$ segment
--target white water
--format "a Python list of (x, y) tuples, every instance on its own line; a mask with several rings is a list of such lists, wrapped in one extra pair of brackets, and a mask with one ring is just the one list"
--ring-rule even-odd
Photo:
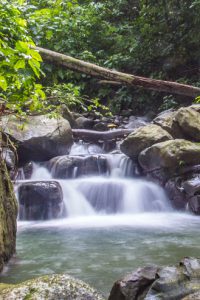
[(62, 189), (64, 206), (60, 216), (69, 218), (80, 217), (101, 216), (117, 214), (120, 224), (121, 215), (126, 215), (143, 213), (148, 212), (170, 212), (172, 209), (166, 196), (162, 188), (151, 182), (140, 179), (123, 178), (121, 174), (127, 174), (132, 171), (133, 166), (129, 159), (121, 154), (107, 154), (107, 161), (109, 162), (110, 176), (93, 176), (71, 179), (53, 179), (51, 173), (45, 168), (33, 163), (33, 172), (30, 180), (24, 180), (20, 182), (42, 181), (56, 180), (60, 185)]
[[(63, 213), (65, 217), (52, 220), (28, 221), (18, 221), (17, 257), (4, 274), (3, 282), (14, 283), (40, 275), (65, 272), (89, 283), (107, 295), (114, 281), (137, 268), (149, 264), (163, 265), (176, 263), (185, 256), (198, 256), (200, 239), (199, 234), (200, 221), (198, 217), (189, 214), (176, 212), (172, 209), (162, 188), (148, 181), (136, 178), (125, 178), (125, 174), (131, 174), (133, 166), (122, 154), (105, 154), (106, 159), (109, 165), (110, 171), (105, 175), (77, 177), (78, 168), (74, 168), (74, 175), (72, 179), (63, 179), (53, 178), (52, 173), (45, 168), (35, 164), (30, 181), (58, 181), (62, 188), (65, 207)], [(89, 154), (95, 154), (95, 147), (91, 148), (89, 153), (84, 144), (80, 143), (75, 145), (71, 155), (79, 154), (85, 156)]]

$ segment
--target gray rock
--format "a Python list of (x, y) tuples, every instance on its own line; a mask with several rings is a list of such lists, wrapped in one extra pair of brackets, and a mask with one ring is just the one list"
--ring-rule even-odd
[(188, 195), (192, 196), (198, 193), (199, 195), (200, 193), (200, 177), (198, 176), (197, 176), (193, 178), (184, 182), (183, 185), (184, 190), (185, 190)]
[(94, 125), (94, 120), (87, 118), (82, 116), (82, 117), (77, 118), (76, 120), (77, 128), (82, 129), (92, 129)]
[(56, 119), (51, 119), (46, 116), (41, 115), (39, 116), (28, 116), (24, 121), (14, 116), (6, 117), (2, 118), (2, 126), (5, 133), (8, 134), (15, 143), (16, 141), (19, 160), (24, 163), (31, 160), (36, 161), (40, 161), (47, 160), (53, 157), (58, 155), (67, 154), (71, 146), (72, 142), (72, 135), (71, 128), (68, 121), (62, 118)]
[(152, 122), (157, 125), (161, 127), (168, 132), (174, 137), (172, 138), (184, 138), (184, 134), (181, 129), (181, 128), (175, 118), (177, 112), (171, 109), (161, 113), (155, 118), (154, 118)]
[(14, 170), (16, 165), (16, 157), (13, 151), (7, 148), (3, 148), (2, 152), (2, 156), (5, 162), (8, 169), (9, 170)]
[(70, 155), (71, 156), (62, 156), (56, 157), (50, 160), (49, 162), (45, 163), (45, 166), (50, 170), (53, 177), (56, 178), (60, 178), (64, 179), (69, 178), (75, 178), (80, 176), (89, 175), (96, 175), (105, 174), (108, 170), (109, 166), (108, 166), (106, 158), (102, 155), (90, 155), (84, 156), (78, 155), (74, 156)]
[(110, 293), (108, 300), (133, 300), (135, 299), (140, 300), (144, 299), (144, 298), (148, 291), (151, 285), (155, 280), (158, 267), (150, 266), (151, 267), (140, 268), (134, 272), (115, 282)]
[(149, 171), (154, 169), (165, 168), (169, 169), (172, 173), (179, 168), (184, 166), (191, 165), (196, 165), (200, 163), (200, 146), (198, 143), (194, 143), (181, 139), (174, 139), (176, 140), (171, 140), (155, 144), (141, 152), (138, 159), (141, 166), (145, 171)]
[(62, 209), (62, 205), (63, 197), (62, 190), (58, 182), (54, 181), (32, 181), (34, 182), (29, 181), (29, 182), (22, 183), (19, 187), (18, 191), (20, 208), (19, 215), (20, 220), (41, 220), (61, 217)]
[(165, 189), (172, 204), (174, 208), (179, 209), (186, 209), (186, 208), (188, 201), (184, 188), (182, 186), (182, 182), (183, 178), (179, 177), (175, 177), (168, 180), (165, 185)]
[(200, 215), (200, 195), (195, 195), (197, 196), (194, 196), (190, 198), (189, 199), (188, 204), (188, 208), (195, 214)]
[(54, 274), (54, 275), (45, 276), (37, 278), (38, 279), (29, 280), (23, 283), (18, 284), (11, 287), (5, 288), (1, 292), (1, 300), (20, 300), (24, 299), (37, 300), (94, 300), (103, 300), (103, 297), (99, 294), (91, 287), (87, 284), (66, 274), (58, 275)]
[(177, 112), (175, 116), (175, 119), (178, 123), (187, 138), (198, 142), (200, 141), (200, 113), (195, 109), (191, 105), (191, 107), (180, 108)]
[(112, 289), (108, 300), (168, 300), (183, 299), (187, 300), (192, 299), (198, 300), (199, 298), (194, 298), (195, 296), (199, 297), (200, 293), (200, 259), (190, 257), (190, 258), (185, 257), (177, 266), (158, 267), (156, 266), (141, 268), (123, 278), (115, 283)]
[(121, 151), (128, 156), (132, 158), (134, 158), (138, 156), (141, 151), (154, 144), (157, 143), (172, 139), (172, 136), (166, 131), (160, 127), (156, 125), (152, 124), (150, 124), (143, 127), (141, 127), (135, 130), (131, 134), (127, 136), (120, 146)]
[(103, 122), (99, 122), (93, 126), (93, 129), (99, 131), (104, 131), (108, 130), (107, 124)]
[(148, 123), (145, 118), (133, 116), (132, 115), (129, 119), (129, 121), (127, 125), (125, 125), (125, 128), (131, 129), (135, 129), (141, 127), (142, 127), (148, 124)]

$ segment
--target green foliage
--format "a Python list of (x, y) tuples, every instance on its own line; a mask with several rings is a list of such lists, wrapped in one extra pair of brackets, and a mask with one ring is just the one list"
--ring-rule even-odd
[[(45, 109), (49, 110), (51, 106), (56, 106), (54, 102), (56, 97), (58, 102), (67, 102), (71, 109), (79, 108), (93, 110), (95, 106), (98, 111), (105, 111), (100, 106), (109, 104), (112, 111), (118, 113), (124, 109), (130, 108), (137, 113), (143, 113), (149, 109), (164, 109), (178, 105), (180, 101), (179, 97), (124, 87), (109, 87), (97, 85), (95, 80), (86, 75), (75, 73), (50, 64), (42, 63), (39, 53), (31, 48), (30, 45), (34, 46), (34, 42), (39, 46), (63, 53), (113, 69), (138, 75), (155, 78), (182, 82), (199, 86), (200, 20), (200, 0), (181, 1), (171, 0), (167, 1), (133, 0), (100, 1), (96, 0), (2, 0), (0, 6), (1, 19), (0, 24), (0, 97), (6, 100), (8, 104), (12, 109), (29, 111)], [(55, 99), (46, 99), (41, 85), (46, 86), (46, 93)], [(98, 99), (98, 103), (89, 103), (90, 98)], [(41, 67), (46, 76), (41, 77)]]
[(41, 99), (45, 99), (45, 95), (40, 84), (36, 84), (36, 80), (40, 78), (41, 73), (40, 64), (42, 60), (40, 54), (32, 48), (35, 45), (27, 30), (27, 21), (22, 16), (21, 10), (17, 7), (20, 5), (24, 5), (24, 1), (20, 0), (12, 1), (3, 0), (0, 4), (0, 13), (1, 17), (0, 28), (0, 97), (6, 103), (6, 107), (12, 110), (20, 112), (25, 107), (30, 110), (36, 109), (37, 110), (42, 107)]

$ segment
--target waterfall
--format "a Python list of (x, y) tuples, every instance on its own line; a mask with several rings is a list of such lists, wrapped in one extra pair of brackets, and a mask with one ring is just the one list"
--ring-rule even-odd
[(88, 217), (93, 216), (107, 215), (130, 214), (135, 215), (139, 213), (156, 212), (168, 212), (172, 209), (166, 196), (162, 188), (155, 184), (146, 180), (139, 178), (136, 164), (129, 158), (118, 151), (111, 153), (103, 153), (101, 146), (87, 144), (80, 141), (73, 146), (70, 155), (67, 155), (55, 157), (49, 161), (41, 164), (31, 163), (32, 173), (28, 180), (26, 177), (26, 172), (20, 171), (22, 175), (18, 181), (17, 191), (20, 207), (20, 213), (19, 218), (31, 220), (36, 219)]

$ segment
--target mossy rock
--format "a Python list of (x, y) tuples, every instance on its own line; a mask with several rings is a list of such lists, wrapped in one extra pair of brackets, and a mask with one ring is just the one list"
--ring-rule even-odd
[(190, 107), (180, 108), (177, 112), (175, 116), (175, 119), (176, 121), (179, 125), (182, 131), (184, 132), (187, 139), (199, 142), (200, 140), (200, 114), (198, 110), (197, 111), (196, 106), (192, 106)]
[(4, 300), (50, 300), (83, 300), (104, 300), (102, 296), (95, 291), (92, 287), (80, 280), (74, 278), (66, 274), (59, 275), (55, 274), (53, 275), (45, 276), (35, 279), (29, 280), (20, 284), (15, 285), (11, 287), (2, 289), (1, 292), (1, 299)]
[(17, 208), (17, 204), (14, 193), (12, 184), (9, 177), (5, 163), (3, 160), (0, 160), (0, 273), (2, 270), (4, 265), (11, 257), (15, 251), (16, 235), (16, 226)]
[(139, 162), (141, 166), (145, 171), (149, 171), (161, 168), (166, 168), (172, 171), (184, 166), (196, 165), (200, 163), (200, 144), (181, 139), (174, 139), (176, 140), (171, 140), (155, 144), (141, 152), (139, 156)]
[(161, 127), (154, 124), (150, 124), (143, 127), (141, 127), (137, 129), (126, 138), (122, 143), (120, 147), (121, 151), (131, 158), (134, 158), (138, 156), (141, 151), (147, 148), (156, 143), (162, 142), (164, 141), (173, 139), (171, 135), (165, 130), (161, 128)]

